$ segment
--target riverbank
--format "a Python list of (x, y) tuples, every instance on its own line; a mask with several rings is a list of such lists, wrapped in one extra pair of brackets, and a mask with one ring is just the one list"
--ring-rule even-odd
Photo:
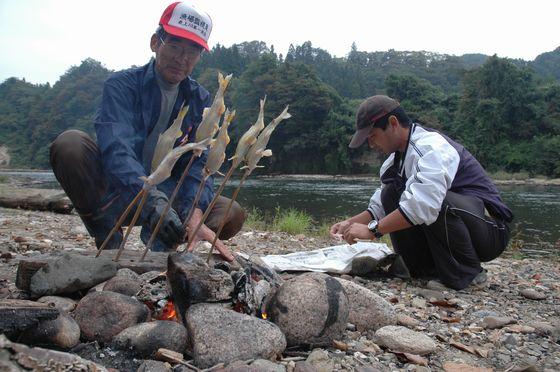
[[(369, 365), (380, 370), (419, 371), (450, 369), (450, 363), (463, 364), (488, 370), (510, 370), (531, 366), (538, 371), (560, 371), (560, 266), (558, 261), (547, 260), (499, 258), (483, 266), (488, 270), (488, 280), (483, 286), (457, 291), (431, 286), (422, 280), (403, 281), (399, 279), (371, 276), (347, 276), (343, 277), (373, 291), (392, 304), (399, 315), (399, 323), (432, 339), (437, 345), (437, 350), (419, 361), (378, 347), (371, 334), (361, 333), (349, 326), (338, 347), (324, 348), (325, 362), (337, 370), (351, 370)], [(0, 208), (0, 298), (25, 298), (25, 294), (15, 288), (15, 273), (20, 259), (31, 255), (73, 249), (95, 250), (93, 240), (89, 237), (78, 216)], [(261, 230), (245, 229), (225, 243), (231, 250), (257, 255), (288, 253), (322, 248), (334, 244), (326, 237), (313, 237)], [(126, 250), (140, 250), (144, 248), (138, 237), (138, 228), (134, 230)], [(482, 322), (486, 318), (505, 322), (495, 327)], [(426, 364), (429, 369), (423, 369), (414, 363)], [(301, 350), (304, 360), (309, 353)], [(287, 278), (294, 274), (283, 274)]]
[[(251, 178), (277, 179), (312, 180), (354, 180), (367, 181), (371, 180), (376, 182), (380, 179), (375, 174), (337, 175), (311, 174), (268, 174), (260, 175), (256, 173)], [(493, 181), (498, 185), (525, 185), (548, 186), (560, 186), (560, 178), (532, 177), (534, 178), (525, 177), (521, 174), (511, 174), (500, 172), (495, 174), (490, 174)], [(23, 173), (52, 173), (52, 170), (22, 169), (0, 169), (0, 177), (4, 175), (6, 179), (0, 181), (6, 183), (11, 183), (10, 176), (17, 176)], [(219, 181), (220, 176), (214, 177)]]

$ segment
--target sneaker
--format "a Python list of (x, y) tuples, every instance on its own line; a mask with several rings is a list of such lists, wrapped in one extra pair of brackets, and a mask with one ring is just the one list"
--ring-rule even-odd
[(388, 274), (401, 279), (410, 279), (411, 275), (409, 270), (404, 261), (401, 255), (396, 255), (393, 262), (389, 268), (388, 270)]
[(486, 284), (488, 278), (487, 277), (487, 271), (486, 269), (482, 269), (476, 277), (472, 280), (471, 285), (477, 286), (481, 286)]

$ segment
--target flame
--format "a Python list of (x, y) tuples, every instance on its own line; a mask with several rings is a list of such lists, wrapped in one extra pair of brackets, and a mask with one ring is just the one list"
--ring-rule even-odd
[(267, 317), (267, 313), (262, 313), (261, 315), (262, 319), (266, 320), (268, 316)]
[(160, 319), (158, 320), (176, 320), (177, 318), (177, 314), (174, 306), (172, 301), (170, 300), (169, 300), (164, 307), (161, 312), (161, 314), (158, 318)]

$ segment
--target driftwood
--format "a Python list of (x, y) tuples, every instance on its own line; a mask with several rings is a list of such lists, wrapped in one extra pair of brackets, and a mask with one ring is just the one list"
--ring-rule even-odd
[(48, 211), (65, 214), (71, 213), (73, 206), (70, 200), (63, 191), (57, 190), (20, 188), (1, 186), (0, 189), (0, 207), (31, 210)]
[(2, 299), (0, 302), (0, 333), (3, 333), (17, 331), (22, 331), (38, 323), (43, 320), (48, 320), (55, 319), (59, 314), (59, 310), (48, 304), (24, 300)]
[[(118, 269), (127, 268), (139, 274), (151, 271), (165, 271), (167, 267), (167, 259), (168, 253), (162, 252), (152, 252), (148, 258), (140, 261), (142, 252), (136, 251), (126, 251), (118, 262)], [(43, 254), (23, 259), (19, 261), (16, 279), (16, 287), (22, 290), (28, 291), (30, 289), (31, 277), (49, 261), (58, 259), (62, 255), (62, 251), (57, 253)], [(65, 252), (94, 256), (98, 251), (70, 251), (66, 250)], [(114, 251), (110, 250), (106, 250), (102, 252), (101, 256), (114, 257)]]
[(96, 372), (108, 371), (105, 367), (90, 361), (69, 353), (45, 349), (36, 347), (32, 348), (22, 344), (11, 342), (3, 335), (0, 335), (0, 363), (5, 369), (1, 369), (8, 371), (29, 370), (42, 371), (98, 371)]

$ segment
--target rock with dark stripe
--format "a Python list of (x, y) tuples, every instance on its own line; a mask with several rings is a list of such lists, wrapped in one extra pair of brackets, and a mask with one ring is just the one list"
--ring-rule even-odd
[(339, 281), (327, 275), (320, 273), (309, 273), (294, 278), (284, 283), (275, 294), (269, 303), (267, 310), (269, 318), (285, 333), (288, 345), (330, 345), (333, 339), (340, 339), (345, 329), (349, 313), (348, 299), (343, 287)]

